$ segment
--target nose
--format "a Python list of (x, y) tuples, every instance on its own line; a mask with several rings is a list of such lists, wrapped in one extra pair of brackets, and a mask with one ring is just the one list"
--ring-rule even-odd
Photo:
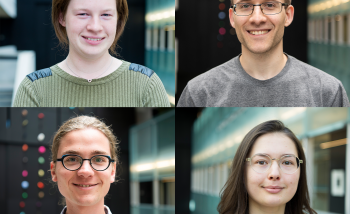
[(255, 24), (258, 25), (264, 22), (266, 22), (266, 15), (262, 12), (261, 7), (262, 6), (254, 6), (254, 8), (253, 12), (250, 17), (250, 21)]
[(91, 166), (89, 161), (87, 160), (85, 161), (83, 161), (83, 163), (80, 169), (78, 170), (77, 171), (78, 176), (85, 177), (89, 177), (93, 175), (94, 173), (94, 171)]
[(89, 21), (88, 26), (87, 24), (87, 28), (89, 31), (93, 31), (97, 32), (102, 30), (102, 26), (100, 21), (101, 21), (99, 16), (92, 16), (92, 17)]
[(274, 181), (279, 180), (280, 178), (280, 174), (281, 174), (280, 170), (281, 170), (279, 166), (278, 167), (278, 162), (276, 161), (272, 161), (271, 166), (268, 172), (268, 179)]

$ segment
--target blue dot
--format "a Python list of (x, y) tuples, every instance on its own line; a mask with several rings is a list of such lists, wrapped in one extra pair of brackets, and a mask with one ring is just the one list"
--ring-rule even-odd
[(221, 19), (224, 19), (226, 16), (225, 12), (220, 12), (218, 16), (220, 20)]
[(74, 110), (76, 108), (74, 107), (69, 107), (70, 110)]
[(20, 211), (20, 214), (24, 214), (26, 213), (22, 211), (21, 213)]
[(223, 36), (219, 34), (217, 37), (218, 42), (219, 41), (221, 41), (225, 38)]
[(11, 121), (12, 120), (8, 119), (6, 121), (6, 128), (9, 128), (11, 125)]
[(27, 189), (29, 186), (29, 182), (27, 181), (22, 181), (21, 185), (23, 189)]

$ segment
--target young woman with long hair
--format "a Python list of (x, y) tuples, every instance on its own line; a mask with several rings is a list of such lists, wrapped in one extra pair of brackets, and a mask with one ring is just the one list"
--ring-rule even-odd
[(246, 135), (238, 148), (232, 163), (231, 171), (228, 179), (221, 193), (221, 200), (217, 208), (219, 214), (302, 214), (306, 213), (311, 214), (317, 214), (310, 206), (310, 201), (307, 184), (306, 171), (306, 162), (304, 152), (301, 144), (291, 130), (284, 126), (282, 122), (274, 120), (265, 122), (255, 127)]

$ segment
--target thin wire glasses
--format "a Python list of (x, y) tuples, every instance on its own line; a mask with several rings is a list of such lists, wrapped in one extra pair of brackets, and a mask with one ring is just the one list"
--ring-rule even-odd
[(70, 171), (74, 171), (80, 169), (83, 163), (83, 161), (88, 160), (89, 160), (91, 166), (94, 170), (98, 171), (102, 171), (106, 170), (109, 166), (111, 162), (113, 162), (115, 161), (109, 157), (111, 156), (103, 155), (98, 155), (94, 156), (90, 159), (84, 159), (78, 155), (63, 155), (61, 159), (57, 159), (57, 161), (61, 161), (63, 165), (66, 169)]
[(241, 3), (234, 4), (234, 5), (230, 7), (234, 9), (234, 13), (238, 16), (248, 16), (252, 14), (255, 6), (260, 6), (262, 13), (266, 15), (273, 15), (281, 13), (283, 6), (289, 6), (289, 4), (276, 1), (271, 1), (273, 2), (265, 2), (261, 4)]
[(303, 160), (301, 160), (297, 157), (296, 156), (291, 154), (289, 155), (285, 155), (278, 159), (275, 158), (271, 159), (271, 157), (265, 154), (261, 154), (260, 153), (256, 154), (250, 158), (246, 158), (246, 161), (249, 162), (254, 171), (258, 173), (263, 173), (270, 169), (273, 160), (279, 161), (278, 162), (278, 164), (282, 171), (287, 174), (292, 174), (296, 172), (300, 166), (301, 163), (303, 163)]

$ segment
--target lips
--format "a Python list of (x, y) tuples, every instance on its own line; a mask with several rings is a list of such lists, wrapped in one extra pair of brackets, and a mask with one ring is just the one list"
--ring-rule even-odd
[(72, 184), (78, 187), (86, 188), (95, 186), (98, 184), (76, 184), (74, 183)]
[(285, 187), (275, 186), (266, 186), (264, 187), (263, 187), (267, 192), (272, 193), (277, 193), (283, 190), (284, 188)]
[(247, 30), (248, 33), (252, 35), (263, 35), (268, 33), (269, 32), (271, 31), (267, 29), (259, 29), (257, 30)]

